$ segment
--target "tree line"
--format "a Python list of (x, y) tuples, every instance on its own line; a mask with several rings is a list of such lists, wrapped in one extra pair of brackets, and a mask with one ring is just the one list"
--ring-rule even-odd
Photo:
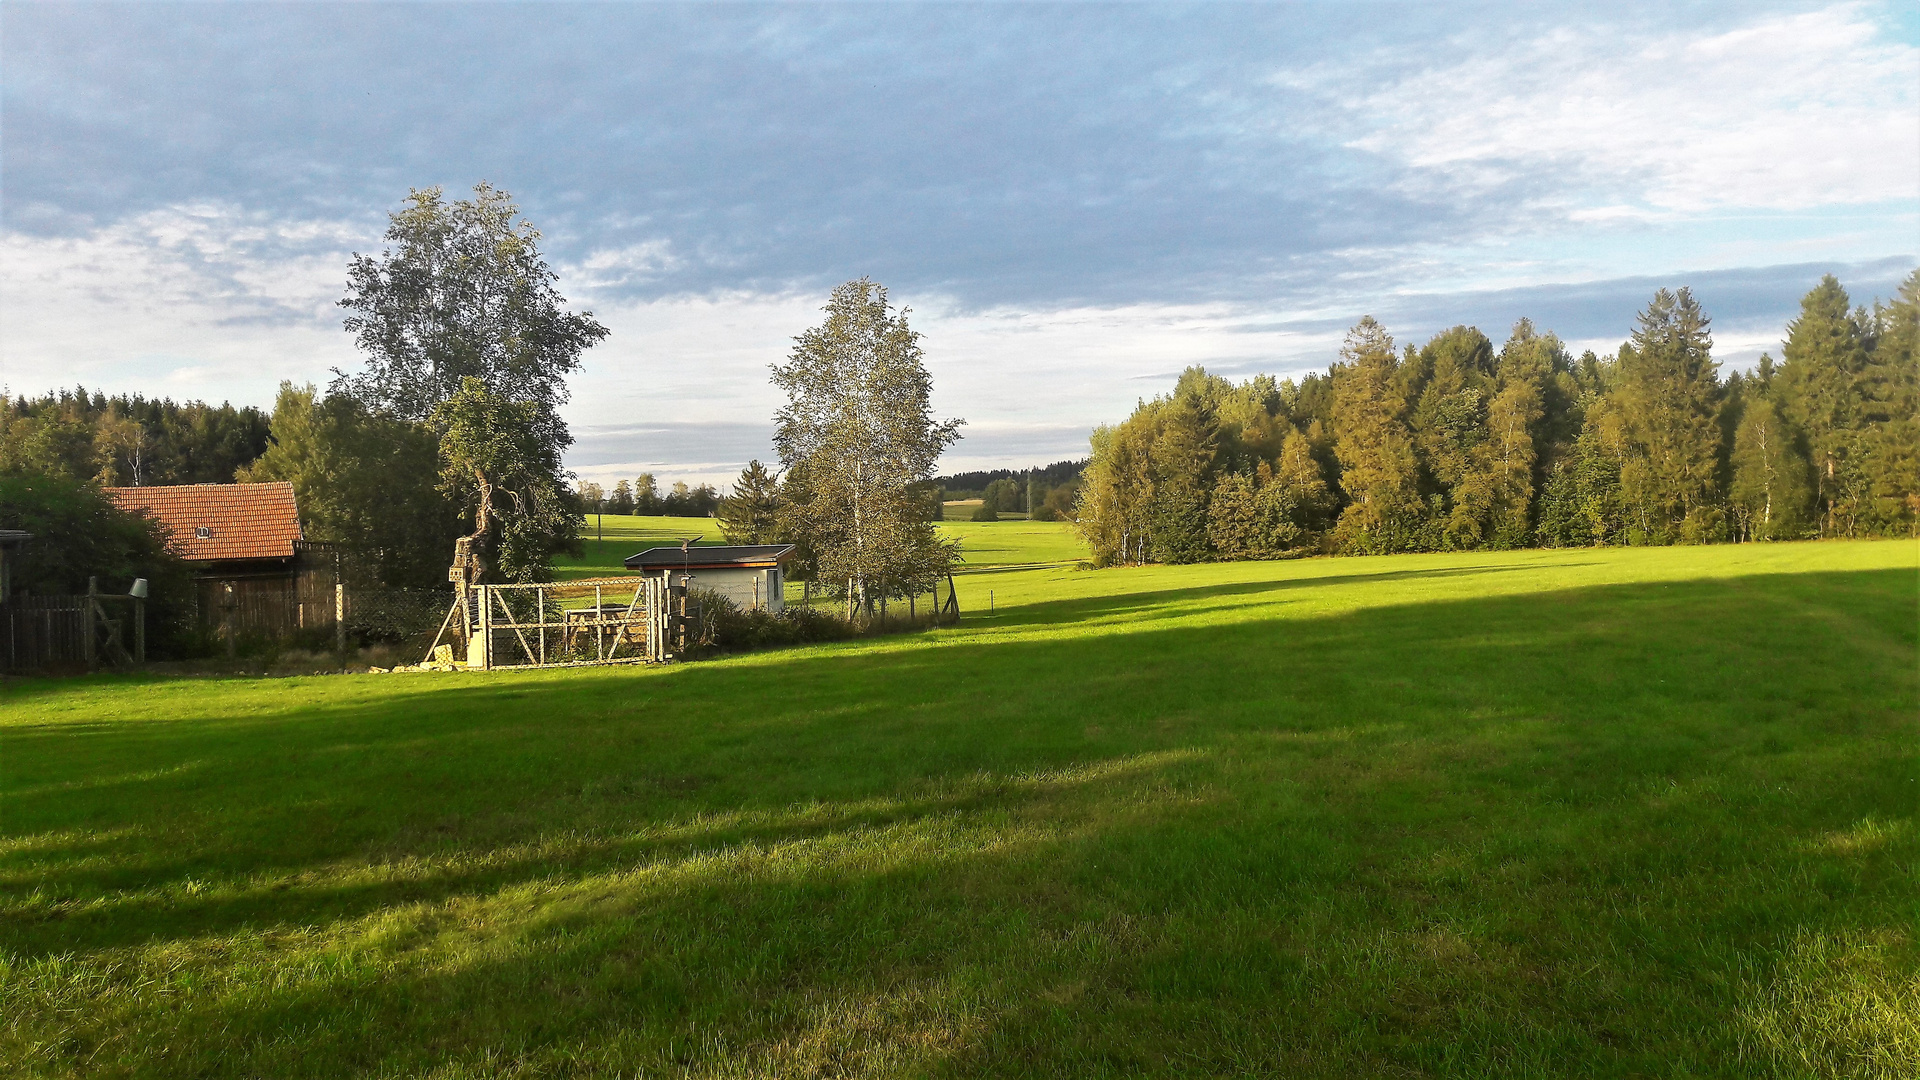
[(664, 495), (661, 491), (654, 473), (642, 473), (633, 481), (619, 480), (609, 489), (596, 482), (580, 482), (579, 490), (583, 503), (595, 513), (622, 515), (691, 517), (712, 517), (719, 507), (722, 497), (714, 486), (705, 483), (690, 486), (683, 481), (675, 481)]
[(231, 482), (237, 469), (257, 459), (269, 445), (270, 418), (258, 408), (145, 398), (140, 395), (109, 395), (82, 387), (36, 396), (19, 397), (0, 394), (0, 474), (49, 476), (91, 481), (104, 487)]
[(1370, 316), (1352, 327), (1328, 372), (1280, 382), (1263, 375), (1238, 385), (1195, 366), (1183, 373), (1171, 393), (1140, 404), (1124, 422), (1095, 430), (1075, 509), (1079, 529), (1101, 564), (1609, 544), (1655, 544), (1915, 534), (1920, 520), (1920, 387), (1916, 386), (1915, 346), (1920, 334), (1920, 271), (1888, 302), (1858, 308), (1831, 275), (1806, 294), (1777, 361), (1765, 354), (1752, 374), (1719, 374), (1707, 315), (1687, 289), (1657, 292), (1615, 356), (1572, 355), (1555, 336), (1522, 319), (1498, 349), (1479, 329), (1459, 325), (1404, 349)]

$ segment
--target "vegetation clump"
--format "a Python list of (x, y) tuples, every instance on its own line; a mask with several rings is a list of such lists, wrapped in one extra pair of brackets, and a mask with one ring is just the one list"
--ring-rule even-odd
[(1889, 303), (1858, 310), (1831, 275), (1805, 296), (1778, 363), (1764, 355), (1753, 375), (1720, 375), (1707, 316), (1687, 289), (1657, 292), (1614, 357), (1571, 356), (1555, 336), (1522, 319), (1499, 349), (1477, 329), (1460, 325), (1400, 351), (1386, 329), (1369, 316), (1354, 325), (1329, 372), (1281, 384), (1264, 375), (1239, 385), (1191, 367), (1168, 395), (1141, 404), (1125, 422), (1096, 430), (1075, 511), (1080, 530), (1102, 564), (1286, 557), (1313, 551), (1348, 554), (1910, 535), (1920, 528), (1920, 272)]

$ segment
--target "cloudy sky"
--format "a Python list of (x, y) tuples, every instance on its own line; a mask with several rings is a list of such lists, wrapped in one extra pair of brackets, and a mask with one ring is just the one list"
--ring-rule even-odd
[(1323, 369), (1347, 324), (1370, 312), (1406, 341), (1464, 321), (1498, 339), (1524, 314), (1580, 348), (1614, 349), (1655, 287), (1691, 285), (1715, 319), (1719, 357), (1737, 367), (1775, 349), (1799, 297), (1823, 272), (1837, 273), (1859, 301), (1889, 294), (1920, 256), (1920, 15), (1911, 4), (1280, 4), (1240, 5), (40, 4), (0, 4), (0, 381), (14, 394), (71, 385), (267, 405), (279, 380), (319, 381), (357, 361), (338, 311), (348, 253), (378, 251), (386, 216), (412, 186), (504, 186), (540, 229), (563, 292), (614, 330), (574, 383), (575, 470), (600, 480), (649, 469), (669, 478), (723, 479), (766, 448), (776, 397), (765, 376), (838, 282), (866, 274), (886, 284), (922, 332), (941, 412), (969, 420), (948, 468), (1033, 464), (1083, 454), (1086, 435), (1195, 362), (1236, 377)]

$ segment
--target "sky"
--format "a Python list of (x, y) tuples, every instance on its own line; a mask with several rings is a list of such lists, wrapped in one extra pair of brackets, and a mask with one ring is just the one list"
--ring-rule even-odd
[(1523, 315), (1578, 349), (1615, 350), (1656, 288), (1690, 286), (1714, 319), (1717, 357), (1731, 370), (1774, 352), (1805, 291), (1833, 272), (1861, 303), (1888, 296), (1920, 262), (1920, 14), (1905, 4), (696, 4), (44, 4), (10, 0), (0, 7), (0, 386), (15, 395), (73, 386), (268, 407), (281, 380), (319, 383), (359, 362), (338, 307), (351, 254), (380, 252), (387, 218), (411, 188), (439, 185), (458, 196), (483, 179), (509, 191), (536, 228), (563, 295), (612, 329), (572, 381), (570, 468), (604, 483), (639, 473), (725, 484), (749, 457), (770, 458), (771, 417), (781, 401), (767, 376), (840, 282), (865, 275), (885, 285), (922, 336), (938, 413), (968, 421), (943, 468), (1021, 467), (1085, 455), (1089, 431), (1166, 389), (1192, 363), (1236, 379), (1324, 370), (1348, 325), (1371, 313), (1405, 343), (1464, 322), (1500, 341)]

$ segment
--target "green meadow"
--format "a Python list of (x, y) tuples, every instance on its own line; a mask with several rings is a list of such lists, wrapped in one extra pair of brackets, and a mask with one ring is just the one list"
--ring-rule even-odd
[[(8, 682), (0, 690), (0, 1073), (22, 1076), (341, 1077), (1270, 1076), (1915, 1077), (1920, 1071), (1920, 548), (1913, 541), (1508, 552), (1088, 570), (1064, 525), (1014, 521), (943, 525), (966, 544), (959, 627), (650, 669), (163, 680), (128, 676)], [(604, 573), (628, 553), (713, 522), (614, 518), (569, 574)]]

